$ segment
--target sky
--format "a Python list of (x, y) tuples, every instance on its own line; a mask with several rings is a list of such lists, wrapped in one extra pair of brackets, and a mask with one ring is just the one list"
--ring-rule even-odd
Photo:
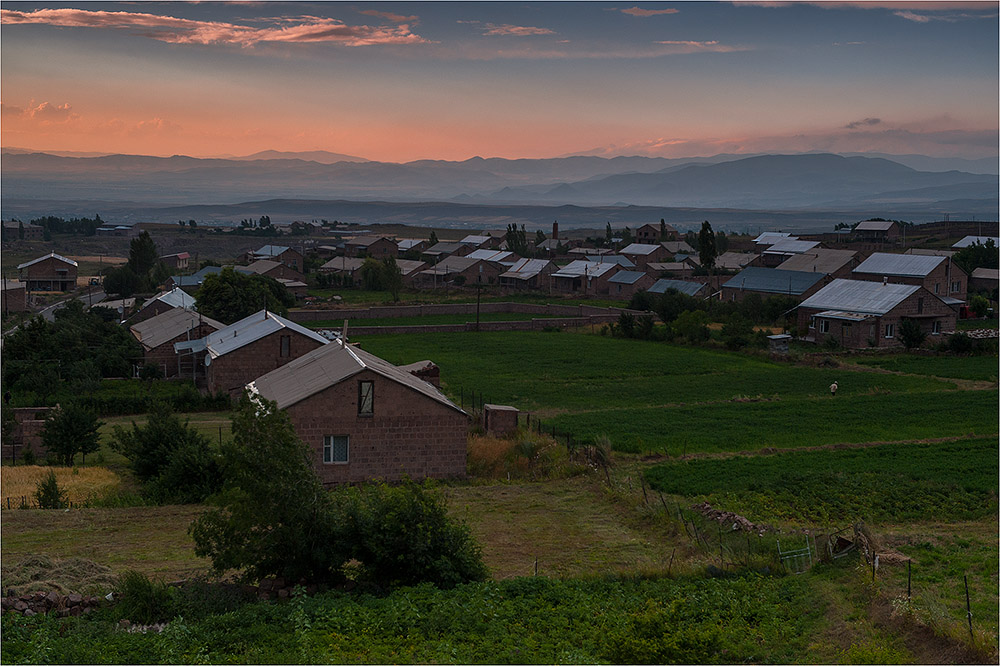
[(473, 157), (544, 158), (570, 155), (690, 157), (723, 153), (864, 152), (979, 158), (998, 155), (998, 32), (998, 3), (957, 2), (584, 2), (458, 2), (60, 3), (0, 2), (0, 144), (5, 148), (204, 157), (251, 154), (262, 150), (299, 151), (323, 150), (381, 161), (461, 160)]

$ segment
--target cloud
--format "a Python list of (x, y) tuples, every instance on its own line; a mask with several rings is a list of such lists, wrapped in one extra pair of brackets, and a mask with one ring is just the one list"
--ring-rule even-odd
[(53, 104), (47, 101), (36, 104), (33, 100), (27, 108), (5, 104), (1, 104), (3, 118), (14, 121), (26, 121), (44, 124), (51, 124), (66, 123), (80, 117), (72, 112), (72, 108), (68, 103), (60, 104)]
[(882, 122), (880, 118), (865, 118), (858, 121), (854, 121), (844, 126), (845, 129), (856, 129), (864, 127), (872, 126), (880, 124)]
[(483, 34), (487, 36), (523, 36), (546, 35), (556, 34), (553, 30), (546, 28), (542, 28), (527, 26), (518, 26), (506, 24), (498, 25), (488, 23), (484, 25), (486, 29)]
[(643, 9), (637, 6), (620, 10), (622, 13), (636, 17), (648, 17), (656, 15), (675, 14), (680, 11), (676, 9), (662, 9), (658, 10), (648, 9)]
[(337, 19), (312, 17), (301, 17), (280, 20), (286, 25), (260, 28), (230, 23), (199, 21), (144, 13), (97, 11), (74, 9), (41, 9), (30, 13), (5, 9), (0, 11), (0, 20), (4, 25), (27, 24), (41, 24), (66, 27), (117, 28), (139, 29), (138, 34), (155, 40), (177, 44), (233, 44), (249, 47), (264, 42), (305, 43), (330, 42), (348, 46), (359, 46), (381, 44), (419, 44), (429, 42), (411, 31), (408, 25), (386, 26), (350, 26)]
[(411, 16), (405, 16), (388, 12), (384, 12), (376, 10), (359, 10), (360, 14), (378, 17), (397, 23), (415, 23), (419, 21), (419, 17), (415, 15)]
[(725, 53), (748, 50), (744, 47), (721, 44), (716, 40), (707, 41), (675, 40), (667, 40), (663, 41), (658, 41), (653, 43), (668, 47), (664, 53), (675, 54), (707, 52)]

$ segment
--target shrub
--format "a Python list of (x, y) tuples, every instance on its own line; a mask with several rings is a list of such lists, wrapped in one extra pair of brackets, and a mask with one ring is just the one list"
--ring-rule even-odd
[(689, 311), (681, 312), (672, 323), (672, 327), (675, 334), (684, 338), (690, 342), (700, 342), (709, 339), (708, 316), (704, 311), (699, 310)]
[(727, 348), (734, 350), (738, 350), (748, 345), (754, 332), (753, 326), (750, 320), (746, 319), (738, 313), (734, 313), (726, 322), (721, 329), (721, 336)]
[(683, 599), (676, 599), (667, 607), (648, 599), (645, 608), (629, 617), (624, 626), (609, 632), (605, 640), (604, 655), (611, 663), (628, 664), (686, 664), (710, 663), (721, 647), (720, 630), (711, 624), (707, 627), (685, 622), (682, 607), (689, 603)]
[(919, 323), (911, 319), (903, 319), (900, 324), (899, 331), (900, 339), (906, 349), (909, 350), (918, 347), (923, 343), (927, 336), (926, 332), (922, 330)]
[(46, 418), (44, 427), (41, 433), (42, 441), (48, 452), (60, 458), (66, 466), (72, 466), (75, 454), (81, 452), (85, 458), (86, 454), (98, 450), (100, 445), (98, 429), (102, 424), (92, 411), (77, 403), (70, 403), (52, 410)]
[(63, 508), (67, 505), (66, 496), (66, 491), (59, 487), (54, 471), (50, 470), (46, 476), (37, 484), (34, 496), (38, 504), (41, 509), (59, 509)]
[(120, 619), (127, 619), (132, 622), (147, 625), (168, 620), (175, 616), (175, 601), (176, 591), (161, 581), (155, 581), (136, 571), (126, 570), (119, 578), (113, 592), (117, 602), (114, 608), (114, 615)]
[(948, 349), (952, 352), (958, 354), (968, 354), (972, 352), (974, 347), (974, 341), (967, 335), (961, 332), (957, 332), (949, 336), (947, 343)]

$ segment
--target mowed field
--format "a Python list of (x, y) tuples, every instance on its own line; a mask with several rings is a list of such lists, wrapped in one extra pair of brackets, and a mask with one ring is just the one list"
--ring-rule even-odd
[[(884, 441), (899, 441), (997, 434), (998, 428), (996, 384), (988, 381), (968, 382), (984, 377), (982, 366), (996, 365), (996, 357), (947, 358), (915, 357), (906, 364), (907, 374), (846, 364), (835, 367), (809, 367), (736, 353), (579, 333), (518, 332), (514, 333), (480, 333), (375, 335), (356, 338), (365, 349), (398, 364), (430, 358), (441, 367), (442, 388), (455, 399), (481, 393), (487, 402), (512, 405), (581, 440), (606, 435), (618, 451), (666, 453), (670, 455)], [(840, 385), (836, 397), (831, 397), (828, 386), (835, 380)]]

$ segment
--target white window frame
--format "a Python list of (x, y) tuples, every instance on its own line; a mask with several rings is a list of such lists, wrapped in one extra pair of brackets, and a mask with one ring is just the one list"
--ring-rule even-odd
[(826, 319), (819, 319), (819, 332), (823, 334), (828, 334), (830, 330), (830, 321)]
[(885, 333), (884, 337), (887, 339), (891, 339), (894, 338), (895, 332), (895, 323), (886, 323), (885, 326)]
[(941, 324), (940, 320), (934, 320), (932, 323), (932, 328), (931, 335), (939, 335), (941, 332)]
[(952, 291), (953, 293), (957, 293), (961, 291), (961, 282), (962, 281), (958, 280), (952, 282)]
[[(323, 464), (348, 464), (350, 459), (349, 454), (350, 446), (349, 439), (349, 435), (325, 435), (323, 447)], [(343, 445), (343, 454), (342, 459), (335, 459), (336, 445)]]

